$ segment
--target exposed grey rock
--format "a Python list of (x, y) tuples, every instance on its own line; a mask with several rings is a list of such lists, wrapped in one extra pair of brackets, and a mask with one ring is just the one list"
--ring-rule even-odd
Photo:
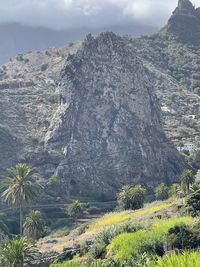
[(173, 13), (173, 14), (169, 20), (167, 27), (166, 27), (168, 31), (174, 34), (174, 36), (180, 40), (193, 45), (199, 45), (200, 35), (200, 13), (198, 7), (196, 10), (195, 8), (189, 0), (179, 0), (178, 5), (178, 6)]
[(157, 184), (161, 181), (172, 182), (176, 180), (182, 166), (182, 161), (177, 152), (168, 141), (163, 132), (159, 105), (148, 73), (143, 65), (139, 62), (131, 45), (123, 39), (111, 33), (103, 33), (95, 39), (90, 34), (83, 43), (78, 52), (68, 58), (67, 63), (61, 75), (60, 96), (60, 105), (48, 131), (45, 141), (47, 150), (59, 154), (63, 153), (63, 157), (57, 169), (56, 173), (66, 181), (66, 187), (70, 194), (76, 195), (112, 198), (123, 184), (145, 183), (150, 186)]

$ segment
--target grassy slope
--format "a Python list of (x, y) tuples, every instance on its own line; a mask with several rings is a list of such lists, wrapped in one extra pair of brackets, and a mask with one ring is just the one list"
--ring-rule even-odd
[[(182, 200), (171, 200), (160, 202), (155, 202), (148, 205), (142, 209), (135, 211), (114, 212), (112, 213), (106, 214), (102, 217), (96, 220), (91, 221), (84, 232), (79, 235), (74, 235), (76, 244), (88, 240), (94, 240), (96, 236), (107, 228), (120, 225), (126, 222), (132, 222), (144, 224), (145, 222), (148, 224), (147, 228), (138, 231), (134, 233), (123, 233), (115, 237), (107, 247), (106, 252), (106, 259), (110, 260), (113, 259), (120, 262), (129, 262), (131, 258), (137, 255), (137, 253), (143, 253), (142, 249), (144, 245), (149, 246), (156, 241), (161, 243), (164, 239), (168, 229), (176, 225), (193, 223), (195, 219), (188, 216), (180, 216), (177, 208), (182, 202)], [(200, 252), (196, 251), (197, 252), (186, 252), (181, 255), (170, 254), (163, 258), (159, 258), (157, 262), (153, 261), (149, 261), (149, 265), (145, 267), (173, 267), (177, 266), (186, 267), (191, 267), (200, 266)], [(66, 262), (62, 264), (53, 265), (53, 267), (87, 267), (91, 266), (100, 267), (104, 266), (102, 262), (96, 262), (89, 265), (85, 264), (88, 255), (86, 254), (83, 258), (76, 256), (74, 262)], [(159, 219), (161, 215), (163, 219)], [(68, 240), (68, 245), (70, 244)]]
[[(87, 226), (85, 226), (85, 229), (81, 231), (77, 229), (73, 231), (69, 234), (66, 234), (66, 231), (63, 231), (63, 237), (60, 231), (57, 237), (55, 233), (53, 237), (49, 236), (43, 239), (38, 242), (38, 247), (41, 252), (54, 251), (58, 252), (62, 252), (64, 248), (73, 246), (74, 243), (82, 243), (88, 240), (94, 240), (97, 235), (104, 230), (112, 226), (119, 225), (125, 222), (130, 221), (144, 222), (144, 221), (157, 216), (160, 215), (167, 217), (172, 217), (176, 216), (177, 208), (176, 208), (180, 201), (181, 200), (170, 200), (162, 202), (154, 202), (145, 206), (144, 208), (136, 211), (132, 211), (114, 212), (106, 214), (98, 219), (94, 220), (91, 220)], [(53, 239), (55, 243), (49, 243)]]

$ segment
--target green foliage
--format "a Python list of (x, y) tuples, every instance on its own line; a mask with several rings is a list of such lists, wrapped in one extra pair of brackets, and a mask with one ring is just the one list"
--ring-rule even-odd
[(155, 195), (157, 200), (164, 200), (168, 199), (169, 195), (169, 190), (168, 186), (167, 186), (163, 183), (162, 183), (156, 187), (155, 191)]
[(169, 189), (169, 196), (172, 197), (177, 197), (179, 194), (181, 190), (181, 188), (179, 184), (172, 184)]
[(127, 222), (114, 226), (107, 228), (99, 234), (96, 238), (96, 243), (105, 243), (106, 245), (110, 244), (110, 243), (114, 237), (118, 236), (119, 234), (126, 233), (132, 233), (137, 231), (143, 228), (142, 224), (138, 224), (133, 221), (127, 221)]
[(15, 207), (19, 207), (20, 209), (20, 233), (22, 236), (23, 228), (23, 205), (32, 201), (36, 197), (38, 193), (40, 188), (38, 184), (34, 179), (34, 176), (33, 171), (27, 164), (23, 163), (18, 163), (15, 168), (11, 168), (7, 170), (10, 176), (5, 178), (1, 184), (1, 188), (5, 189), (4, 190), (2, 194), (2, 199), (10, 205)]
[(46, 224), (43, 216), (41, 212), (40, 211), (32, 210), (28, 215), (25, 220), (24, 223), (24, 233), (26, 236), (34, 241), (38, 240), (44, 234), (45, 224)]
[(112, 255), (116, 261), (120, 261), (120, 263), (126, 262), (127, 264), (131, 262), (132, 258), (145, 253), (149, 255), (158, 255), (162, 256), (164, 253), (164, 245), (166, 241), (168, 230), (173, 227), (180, 224), (185, 223), (189, 223), (192, 219), (189, 217), (182, 217), (180, 218), (176, 218), (165, 220), (161, 220), (154, 222), (150, 230), (140, 230), (134, 233), (124, 233), (114, 238), (111, 243), (108, 247), (108, 252), (107, 256), (109, 257)]
[(8, 169), (8, 173), (10, 174), (10, 177), (8, 177), (4, 178), (3, 183), (2, 181), (1, 187), (5, 189), (5, 190), (2, 195), (3, 200), (12, 206), (17, 207), (21, 205), (32, 201), (37, 195), (39, 188), (38, 184), (37, 184), (33, 178), (33, 175), (32, 170), (28, 165), (20, 163), (16, 165), (16, 168), (12, 168)]
[(103, 258), (105, 256), (106, 250), (106, 244), (104, 243), (95, 243), (90, 250), (90, 255), (92, 259), (96, 259)]
[(194, 216), (199, 216), (200, 214), (200, 189), (196, 191), (188, 196), (186, 200), (186, 206), (190, 212), (191, 215)]
[(7, 244), (6, 244), (0, 252), (0, 262), (2, 267), (23, 267), (26, 265), (30, 265), (30, 262), (35, 259), (38, 255), (38, 253), (35, 247), (28, 242), (26, 238), (22, 238), (18, 239), (14, 239), (12, 240)]
[(198, 251), (194, 252), (184, 252), (181, 254), (176, 254), (174, 253), (164, 258), (159, 258), (157, 264), (153, 267), (196, 267), (200, 266), (200, 252)]
[(189, 161), (192, 167), (198, 170), (199, 168), (200, 170), (200, 150), (196, 150), (198, 151), (194, 151), (191, 156), (190, 155)]
[(200, 181), (200, 169), (199, 169), (196, 174), (195, 179), (196, 177), (196, 181)]
[(195, 179), (195, 178), (191, 170), (185, 169), (187, 170), (184, 170), (180, 177), (181, 181), (182, 190), (183, 190), (185, 194), (189, 194), (190, 188), (190, 186), (194, 183)]
[(119, 208), (123, 210), (132, 210), (139, 209), (143, 207), (145, 198), (146, 191), (141, 185), (137, 185), (134, 187), (129, 186), (125, 186), (121, 189), (123, 190), (117, 195), (117, 200)]
[(83, 216), (84, 211), (86, 210), (86, 206), (83, 204), (78, 200), (74, 200), (68, 207), (68, 210), (67, 211), (69, 216), (73, 218), (75, 221), (82, 216)]
[(181, 250), (194, 249), (200, 246), (200, 241), (199, 236), (195, 233), (197, 232), (192, 231), (189, 226), (188, 226), (184, 224), (181, 225), (177, 225), (169, 229), (168, 232), (167, 242), (168, 250), (173, 250), (177, 249)]
[(72, 262), (66, 262), (62, 263), (52, 264), (51, 267), (89, 267), (87, 265), (83, 265), (78, 263)]
[(47, 184), (50, 186), (57, 184), (61, 181), (60, 180), (58, 176), (53, 175), (53, 176), (50, 177)]

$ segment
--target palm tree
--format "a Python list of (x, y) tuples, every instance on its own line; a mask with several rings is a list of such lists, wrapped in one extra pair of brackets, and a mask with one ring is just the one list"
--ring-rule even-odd
[(79, 200), (75, 200), (69, 205), (68, 210), (68, 215), (73, 218), (76, 223), (77, 223), (78, 218), (80, 218), (83, 214), (86, 208)]
[(38, 240), (42, 235), (44, 233), (45, 221), (43, 216), (41, 212), (40, 211), (32, 210), (28, 215), (25, 220), (24, 223), (23, 227), (24, 229), (24, 233), (27, 237), (32, 239), (34, 241)]
[(123, 210), (127, 210), (129, 209), (131, 210), (138, 209), (142, 208), (144, 203), (146, 191), (141, 185), (137, 185), (133, 187), (132, 187), (128, 185), (123, 187), (121, 192), (117, 194), (117, 197), (118, 207)]
[(129, 185), (125, 185), (127, 186), (123, 186), (121, 192), (120, 191), (117, 195), (117, 198), (118, 206), (124, 210), (126, 210), (130, 209), (131, 203), (131, 195), (132, 187)]
[(19, 207), (20, 213), (20, 234), (22, 237), (23, 233), (23, 210), (24, 204), (29, 203), (36, 197), (39, 189), (39, 186), (35, 180), (33, 180), (33, 172), (31, 168), (26, 164), (18, 163), (15, 168), (11, 168), (7, 170), (10, 176), (5, 178), (1, 184), (1, 188), (4, 188), (5, 190), (2, 194), (2, 199), (10, 205), (15, 207)]
[(169, 196), (169, 189), (167, 185), (164, 185), (166, 184), (162, 182), (162, 183), (158, 185), (155, 189), (155, 195), (157, 200), (166, 200)]
[(183, 190), (185, 194), (189, 194), (190, 188), (190, 186), (194, 183), (195, 179), (195, 178), (191, 170), (185, 169), (187, 170), (184, 170), (180, 178), (181, 178), (181, 185)]
[(38, 255), (38, 252), (34, 246), (28, 242), (26, 238), (18, 238), (20, 239), (15, 239), (11, 240), (8, 244), (3, 247), (0, 252), (0, 266), (5, 267), (19, 267), (30, 266), (30, 262), (35, 259)]

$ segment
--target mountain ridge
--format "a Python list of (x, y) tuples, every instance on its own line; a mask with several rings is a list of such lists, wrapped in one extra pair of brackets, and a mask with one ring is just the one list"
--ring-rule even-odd
[[(83, 195), (90, 194), (92, 182), (97, 182), (96, 187), (102, 183), (105, 192), (100, 188), (98, 197), (114, 194), (124, 183), (149, 181), (152, 186), (161, 181), (160, 178), (170, 183), (176, 180), (184, 164), (178, 153), (165, 138), (162, 130), (156, 137), (161, 141), (155, 142), (153, 130), (143, 131), (153, 117), (152, 111), (149, 107), (150, 103), (158, 107), (157, 98), (158, 97), (163, 110), (163, 121), (165, 132), (170, 140), (177, 146), (189, 142), (195, 143), (200, 131), (200, 126), (198, 122), (200, 103), (198, 93), (199, 88), (198, 49), (192, 50), (187, 43), (179, 41), (165, 26), (159, 33), (149, 37), (133, 38), (116, 36), (112, 33), (104, 33), (95, 38), (90, 35), (84, 41), (68, 45), (64, 47), (47, 49), (36, 53), (30, 53), (16, 58), (1, 67), (0, 105), (2, 116), (0, 128), (5, 129), (12, 135), (11, 147), (18, 143), (20, 148), (16, 156), (14, 152), (12, 163), (9, 155), (0, 162), (2, 169), (18, 161), (25, 161), (36, 167), (46, 180), (53, 175), (58, 175), (62, 185), (56, 193), (55, 188), (48, 191), (47, 201), (52, 201), (56, 196)], [(96, 154), (91, 154), (90, 144), (94, 149), (98, 142), (94, 139), (99, 136), (100, 144), (106, 147), (107, 142), (113, 145), (109, 138), (123, 140), (128, 139), (125, 148), (134, 147), (135, 154), (122, 155), (122, 168), (125, 177), (121, 182), (119, 175), (123, 178), (123, 173), (117, 173), (114, 167), (119, 160), (120, 146), (116, 148), (117, 156), (109, 157), (109, 151), (100, 151), (100, 162), (94, 165), (83, 162), (83, 166), (73, 166), (83, 158), (78, 148), (82, 148), (85, 159), (91, 158), (95, 161)], [(121, 112), (130, 118), (130, 125), (126, 119), (125, 127), (126, 131), (121, 133), (120, 137), (113, 135), (114, 125), (119, 123), (114, 115)], [(137, 89), (137, 81), (141, 91), (141, 96), (136, 89), (132, 91), (138, 103), (135, 108), (128, 104), (121, 105), (120, 103), (131, 101), (131, 83)], [(146, 153), (144, 141), (151, 143), (149, 150), (152, 155), (152, 161), (143, 163), (141, 159), (141, 154)], [(96, 110), (102, 101), (103, 110), (109, 106), (111, 112), (107, 114), (101, 113), (104, 118), (105, 126)], [(113, 170), (115, 174), (109, 175), (118, 179), (105, 179), (101, 166), (103, 162), (108, 170)], [(157, 121), (153, 123), (154, 129), (162, 129), (159, 120), (160, 112), (156, 107)], [(134, 172), (134, 166), (129, 165), (126, 172), (126, 162), (132, 162), (133, 158), (138, 170)], [(88, 175), (99, 167), (101, 175)], [(129, 97), (124, 94), (119, 98), (122, 88)], [(189, 119), (185, 117), (194, 115), (198, 119)], [(152, 177), (142, 174), (143, 170), (145, 174), (149, 171)], [(147, 88), (155, 88), (157, 97), (154, 97), (155, 91)], [(154, 177), (153, 173), (160, 173), (159, 177)], [(94, 129), (99, 134), (94, 134), (90, 129)], [(83, 123), (88, 125), (87, 130), (83, 127)], [(160, 151), (159, 158), (154, 150)], [(134, 130), (136, 134), (135, 143), (133, 136)], [(74, 151), (75, 155), (69, 150), (70, 146)], [(129, 67), (135, 70), (130, 74)], [(133, 117), (137, 123), (134, 128)], [(143, 169), (144, 165), (148, 166), (148, 170)], [(174, 153), (174, 157), (166, 156)], [(81, 184), (81, 188), (77, 188), (77, 184)], [(121, 107), (120, 111), (114, 106)], [(85, 171), (85, 167), (90, 170), (89, 172)], [(91, 143), (87, 142), (90, 136)], [(88, 126), (90, 121), (93, 126)], [(30, 88), (26, 84), (30, 82)], [(113, 141), (115, 148), (117, 143)]]

